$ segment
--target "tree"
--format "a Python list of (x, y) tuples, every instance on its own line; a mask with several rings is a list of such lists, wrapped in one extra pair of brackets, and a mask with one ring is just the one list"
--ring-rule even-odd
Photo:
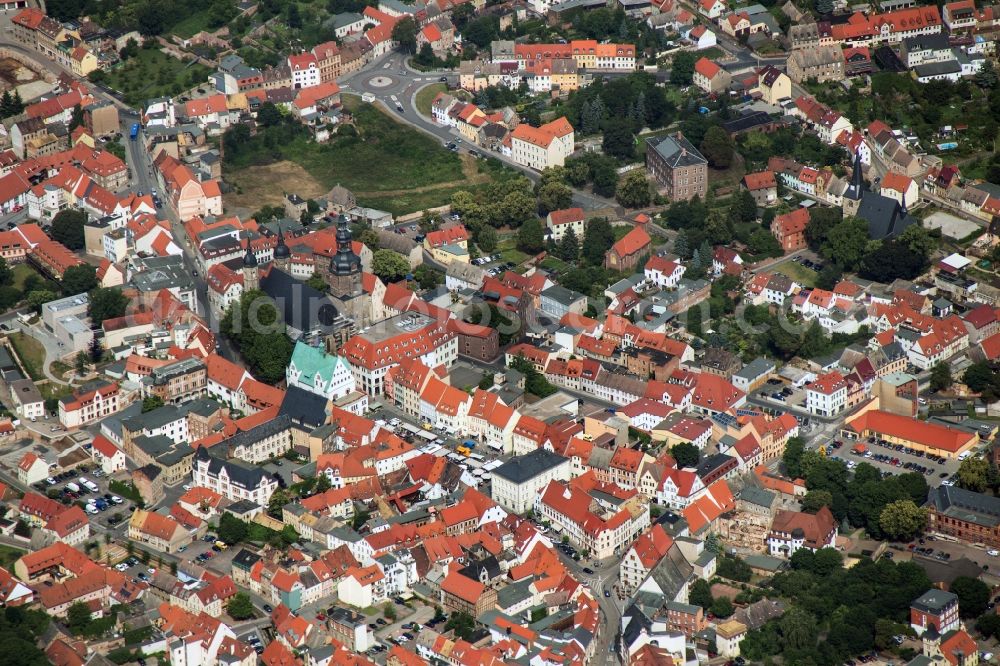
[(94, 326), (98, 326), (106, 320), (124, 316), (130, 301), (122, 292), (120, 288), (115, 287), (109, 288), (98, 287), (92, 290), (89, 295), (88, 314)]
[(68, 295), (74, 295), (82, 293), (87, 293), (94, 289), (97, 285), (96, 269), (93, 265), (87, 264), (80, 264), (66, 269), (63, 275), (62, 282), (62, 288), (64, 293)]
[(328, 285), (320, 273), (313, 273), (306, 281), (306, 285), (322, 293), (326, 291)]
[(614, 231), (608, 219), (604, 217), (590, 219), (587, 223), (581, 248), (583, 258), (589, 263), (596, 266), (602, 265), (605, 255), (615, 241)]
[(74, 357), (74, 364), (77, 374), (82, 376), (84, 374), (89, 363), (89, 356), (86, 351), (81, 351)]
[(824, 16), (828, 16), (833, 12), (834, 6), (833, 0), (815, 0), (815, 7), (817, 14)]
[(833, 496), (828, 490), (811, 490), (802, 497), (801, 504), (802, 512), (814, 514), (820, 510), (823, 506), (830, 507), (833, 505)]
[(410, 267), (408, 261), (401, 255), (393, 250), (385, 249), (380, 249), (373, 254), (372, 263), (372, 270), (384, 283), (396, 282), (408, 274)]
[(707, 610), (711, 607), (714, 600), (712, 594), (709, 582), (700, 578), (691, 585), (689, 596), (689, 603), (699, 606)]
[(1000, 373), (989, 362), (983, 361), (975, 363), (968, 367), (963, 375), (963, 382), (973, 391), (981, 394), (984, 401), (993, 402), (1000, 394)]
[(678, 468), (693, 467), (697, 466), (700, 459), (700, 450), (690, 442), (682, 442), (671, 447), (670, 453), (677, 463)]
[(249, 596), (243, 592), (238, 592), (232, 596), (226, 606), (227, 612), (232, 619), (237, 620), (246, 620), (254, 617), (255, 613), (255, 609)]
[(802, 460), (803, 454), (805, 451), (805, 442), (803, 438), (795, 436), (789, 439), (786, 444), (782, 459), (785, 474), (794, 479), (803, 477)]
[(951, 387), (953, 381), (950, 364), (946, 362), (938, 362), (932, 369), (930, 379), (930, 388), (934, 391), (943, 391)]
[(76, 104), (73, 109), (68, 129), (71, 132), (77, 128), (84, 125), (84, 113), (80, 104)]
[(628, 173), (620, 183), (616, 192), (616, 200), (622, 205), (627, 208), (640, 208), (649, 205), (651, 199), (650, 184), (644, 172), (640, 170), (633, 170)]
[(713, 168), (720, 169), (727, 169), (731, 165), (734, 154), (734, 149), (732, 141), (727, 132), (719, 126), (713, 126), (708, 129), (700, 146), (700, 150)]
[(990, 589), (986, 584), (977, 579), (965, 576), (956, 577), (950, 587), (950, 591), (958, 596), (960, 615), (964, 618), (974, 618), (980, 616), (986, 611), (990, 596)]
[(74, 602), (68, 609), (66, 615), (67, 625), (74, 633), (79, 634), (89, 625), (92, 619), (92, 614), (90, 608), (85, 602)]
[(164, 400), (158, 396), (152, 395), (143, 399), (141, 411), (145, 413), (149, 412), (165, 405)]
[(909, 541), (916, 537), (923, 529), (926, 523), (926, 510), (918, 506), (911, 499), (903, 499), (888, 504), (882, 509), (879, 519), (880, 526), (888, 537), (896, 541)]
[(852, 270), (857, 267), (867, 248), (868, 242), (868, 224), (863, 218), (851, 217), (844, 220), (834, 227), (829, 233), (826, 243), (820, 252), (828, 259), (835, 262), (846, 269)]
[(539, 211), (543, 216), (552, 211), (568, 208), (572, 203), (572, 191), (568, 185), (560, 180), (558, 181), (550, 181), (541, 186), (538, 191), (538, 197)]
[(634, 154), (634, 136), (630, 128), (624, 123), (618, 122), (614, 122), (605, 127), (602, 145), (602, 151), (606, 154), (623, 160), (627, 160), (632, 158)]
[(575, 262), (579, 257), (580, 247), (576, 235), (570, 227), (565, 233), (559, 243), (557, 250), (557, 255), (562, 259), (569, 262)]
[(452, 613), (445, 626), (445, 631), (453, 631), (456, 637), (467, 640), (471, 637), (475, 629), (475, 618), (471, 615), (465, 612), (459, 612), (457, 611)]
[(693, 80), (694, 66), (698, 57), (693, 51), (680, 51), (674, 55), (670, 68), (670, 82), (676, 85), (690, 85)]
[(805, 229), (805, 237), (809, 247), (815, 251), (819, 251), (826, 242), (829, 234), (843, 219), (842, 210), (834, 207), (814, 207), (810, 212), (810, 216)]
[(518, 231), (517, 240), (517, 247), (528, 254), (535, 254), (541, 251), (544, 247), (544, 233), (540, 222), (536, 217), (525, 222)]
[(396, 22), (392, 30), (392, 38), (400, 47), (404, 51), (411, 54), (416, 52), (416, 40), (419, 29), (415, 20), (411, 16), (407, 16)]
[(88, 218), (85, 212), (75, 209), (64, 209), (57, 213), (53, 219), (50, 234), (51, 238), (71, 250), (79, 250), (85, 247), (84, 226)]
[(383, 608), (383, 615), (388, 622), (393, 623), (397, 618), (397, 616), (394, 605), (390, 602), (387, 602)]
[(260, 106), (257, 112), (257, 122), (264, 127), (272, 127), (280, 124), (284, 118), (283, 114), (273, 102), (263, 102)]
[(484, 226), (476, 235), (476, 243), (481, 251), (485, 253), (492, 253), (497, 249), (499, 240), (496, 230), (490, 226)]
[(231, 545), (245, 541), (248, 533), (248, 527), (245, 522), (228, 513), (224, 513), (220, 518), (217, 534), (219, 540)]
[(778, 628), (787, 650), (803, 650), (814, 646), (816, 642), (817, 625), (814, 617), (799, 606), (792, 606), (781, 618), (778, 622)]
[(439, 271), (425, 264), (422, 264), (413, 271), (414, 278), (422, 289), (433, 289), (443, 282), (443, 274)]
[(987, 486), (987, 478), (989, 471), (989, 464), (982, 456), (973, 456), (962, 461), (959, 467), (957, 474), (958, 478), (957, 482), (960, 487), (975, 492), (983, 492)]
[(719, 618), (726, 618), (733, 614), (734, 610), (732, 601), (727, 596), (721, 596), (714, 599), (710, 607), (710, 612), (715, 616)]

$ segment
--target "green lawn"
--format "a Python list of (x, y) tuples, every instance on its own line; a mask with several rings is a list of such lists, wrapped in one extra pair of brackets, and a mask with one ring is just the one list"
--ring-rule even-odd
[(156, 49), (140, 49), (136, 56), (106, 75), (105, 81), (110, 87), (123, 93), (125, 101), (130, 104), (135, 104), (150, 98), (176, 95), (188, 88), (206, 81), (210, 70), (202, 65), (195, 63), (185, 63)]
[[(237, 157), (231, 155), (224, 168), (227, 180), (248, 191), (263, 172), (277, 171), (281, 161), (290, 161), (303, 168), (314, 181), (313, 187), (324, 192), (338, 183), (354, 192), (360, 204), (387, 211), (397, 215), (449, 203), (452, 195), (461, 189), (479, 193), (490, 182), (507, 177), (510, 172), (482, 161), (467, 160), (466, 166), (458, 155), (443, 148), (437, 140), (408, 125), (400, 123), (376, 107), (361, 103), (354, 96), (344, 96), (345, 107), (353, 113), (357, 135), (336, 136), (327, 144), (318, 144), (302, 133), (284, 128), (271, 128), (287, 133), (286, 137), (260, 132)], [(272, 187), (282, 187), (286, 184), (275, 179), (271, 183)]]
[(209, 10), (205, 9), (194, 13), (186, 17), (174, 26), (170, 31), (172, 33), (183, 39), (187, 39), (204, 30), (209, 30)]
[(418, 91), (415, 102), (418, 111), (425, 116), (430, 116), (432, 103), (437, 94), (443, 92), (447, 92), (447, 84), (438, 82), (427, 86)]
[(29, 377), (36, 381), (44, 378), (43, 372), (45, 357), (45, 349), (41, 343), (22, 332), (14, 332), (8, 338)]
[(44, 280), (46, 279), (32, 266), (26, 263), (15, 264), (11, 269), (13, 276), (13, 286), (20, 291), (22, 291), (26, 280), (32, 275)]
[(516, 247), (516, 235), (510, 235), (501, 239), (498, 245), (498, 250), (503, 261), (519, 264), (524, 261), (530, 256)]
[(8, 571), (12, 571), (14, 562), (24, 555), (26, 551), (24, 551), (4, 545), (0, 545), (0, 566)]
[(791, 261), (786, 261), (774, 269), (775, 272), (785, 275), (795, 281), (804, 286), (809, 287), (814, 287), (818, 276), (817, 272), (807, 268), (798, 263)]

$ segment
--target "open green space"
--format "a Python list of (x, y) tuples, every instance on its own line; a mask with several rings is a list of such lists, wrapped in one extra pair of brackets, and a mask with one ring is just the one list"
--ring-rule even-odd
[(527, 259), (530, 256), (516, 247), (516, 235), (510, 235), (502, 238), (498, 244), (498, 251), (503, 261), (519, 264)]
[(415, 102), (418, 111), (425, 116), (430, 116), (432, 103), (435, 97), (442, 92), (447, 92), (447, 84), (441, 82), (429, 85), (423, 88), (417, 93)]
[(788, 277), (798, 283), (806, 287), (814, 287), (818, 276), (816, 272), (793, 261), (786, 261), (775, 268), (774, 272), (782, 274)]
[(34, 267), (27, 263), (15, 264), (11, 269), (13, 280), (13, 285), (18, 291), (23, 291), (25, 283), (30, 276), (35, 276), (41, 280), (46, 280)]
[(224, 175), (238, 190), (227, 198), (227, 206), (254, 209), (273, 201), (277, 192), (296, 192), (305, 197), (316, 196), (339, 184), (351, 190), (360, 204), (398, 215), (447, 204), (454, 193), (464, 190), (476, 193), (489, 183), (516, 173), (491, 160), (477, 160), (448, 151), (435, 139), (406, 124), (400, 123), (379, 109), (352, 96), (344, 96), (345, 108), (353, 113), (354, 127), (343, 127), (327, 144), (316, 144), (302, 126), (288, 122), (263, 129), (254, 136), (226, 133)]
[(205, 10), (198, 11), (188, 15), (173, 27), (170, 32), (183, 39), (187, 39), (202, 31), (210, 30), (210, 10), (206, 8)]
[(126, 103), (135, 104), (149, 98), (175, 95), (190, 87), (205, 82), (210, 70), (201, 64), (183, 62), (155, 48), (144, 48), (118, 68), (107, 73), (103, 79), (110, 87), (121, 92)]
[(44, 378), (44, 371), (45, 349), (41, 343), (22, 332), (18, 331), (11, 334), (8, 339), (30, 378), (37, 381)]
[(25, 551), (21, 550), (5, 545), (0, 545), (0, 567), (12, 572), (14, 562), (27, 553)]

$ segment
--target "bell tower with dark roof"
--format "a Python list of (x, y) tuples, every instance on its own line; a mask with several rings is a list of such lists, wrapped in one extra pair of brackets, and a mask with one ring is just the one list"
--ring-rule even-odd
[(860, 152), (856, 152), (851, 181), (846, 190), (843, 196), (843, 213), (845, 217), (857, 215), (863, 196), (863, 189), (864, 185), (863, 178)]
[(351, 235), (347, 225), (347, 219), (343, 214), (338, 219), (336, 232), (337, 250), (331, 259), (327, 275), (328, 282), (331, 294), (340, 300), (345, 300), (360, 296), (363, 292), (361, 277), (361, 259), (353, 252)]

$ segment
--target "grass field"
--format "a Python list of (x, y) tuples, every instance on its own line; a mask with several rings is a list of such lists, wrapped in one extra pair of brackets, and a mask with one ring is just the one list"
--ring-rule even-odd
[(27, 263), (15, 264), (11, 269), (13, 276), (13, 286), (20, 291), (23, 291), (25, 281), (32, 275), (44, 280), (43, 276), (33, 267)]
[(502, 238), (498, 244), (498, 250), (503, 261), (519, 264), (527, 259), (529, 255), (520, 250), (516, 246), (516, 235), (511, 235)]
[(0, 566), (7, 570), (12, 570), (14, 562), (22, 557), (27, 552), (5, 545), (0, 545)]
[(773, 271), (784, 275), (804, 286), (809, 287), (814, 287), (818, 276), (816, 272), (797, 263), (792, 261), (786, 261), (775, 268)]
[(187, 39), (204, 30), (209, 30), (209, 12), (208, 9), (196, 12), (186, 17), (172, 28), (170, 32), (183, 39)]
[(44, 378), (43, 372), (45, 357), (45, 350), (42, 344), (22, 332), (14, 332), (9, 336), (9, 340), (30, 378), (37, 381)]
[(108, 73), (105, 81), (110, 87), (121, 92), (127, 103), (134, 104), (146, 99), (155, 97), (175, 95), (190, 87), (205, 81), (209, 72), (208, 68), (196, 63), (185, 63), (157, 49), (140, 49), (137, 55), (127, 61), (123, 66)]
[(423, 88), (417, 93), (415, 102), (418, 111), (425, 116), (431, 116), (431, 106), (434, 99), (438, 93), (447, 91), (447, 84), (441, 82), (429, 85)]
[(396, 215), (447, 204), (454, 193), (461, 190), (477, 191), (494, 179), (503, 177), (506, 172), (466, 156), (461, 156), (446, 150), (434, 139), (405, 124), (399, 123), (376, 107), (358, 102), (356, 97), (345, 96), (345, 106), (353, 112), (358, 136), (336, 137), (328, 144), (316, 144), (303, 135), (274, 147), (262, 147), (259, 153), (251, 149), (235, 164), (224, 166), (226, 179), (236, 187), (236, 192), (226, 196), (226, 207), (255, 210), (266, 204), (277, 204), (279, 192), (294, 192), (305, 198), (320, 196), (338, 183), (351, 190), (360, 204), (387, 211)]

